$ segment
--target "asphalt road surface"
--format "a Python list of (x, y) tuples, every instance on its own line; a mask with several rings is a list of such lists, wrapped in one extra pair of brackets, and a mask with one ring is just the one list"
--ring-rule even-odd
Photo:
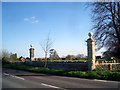
[(112, 81), (101, 80), (91, 79), (74, 78), (72, 77), (59, 76), (46, 74), (36, 73), (25, 71), (10, 69), (3, 68), (2, 73), (2, 88), (30, 88), (44, 88), (49, 89), (47, 88), (58, 89), (67, 90), (73, 88), (73, 89), (77, 88), (75, 89), (84, 88), (90, 88), (97, 89), (95, 88), (99, 89), (100, 88), (108, 90), (107, 89), (107, 88), (112, 90), (113, 88), (113, 90), (117, 89), (115, 90), (120, 90), (120, 89), (118, 89), (118, 88), (120, 84), (120, 82)]

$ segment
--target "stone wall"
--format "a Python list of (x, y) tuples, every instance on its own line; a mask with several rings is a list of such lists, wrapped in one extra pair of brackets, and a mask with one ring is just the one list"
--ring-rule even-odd
[[(71, 70), (75, 71), (79, 70), (84, 71), (88, 70), (88, 66), (87, 62), (48, 62), (47, 65), (47, 67), (53, 69), (66, 70)], [(44, 62), (40, 62), (34, 61), (33, 62), (29, 63), (31, 62), (26, 62), (27, 65), (37, 66), (42, 67), (44, 67)]]
[[(87, 71), (88, 69), (88, 63), (86, 62), (48, 62), (47, 65), (47, 67), (53, 69), (66, 70), (81, 71)], [(107, 70), (120, 70), (120, 63), (100, 63), (98, 64), (97, 62), (96, 67), (97, 68), (99, 68)], [(29, 62), (14, 62), (14, 64), (20, 64), (18, 65), (24, 64), (37, 67), (44, 67), (44, 62), (32, 61), (31, 63)]]
[[(48, 62), (47, 65), (47, 67), (53, 69), (65, 70), (69, 70), (78, 71), (76, 70), (87, 71), (88, 69), (88, 63), (86, 62)], [(105, 63), (103, 64), (96, 64), (96, 68), (102, 68), (106, 70), (120, 70), (120, 63)], [(25, 64), (33, 66), (44, 67), (44, 62), (33, 61), (30, 63), (31, 62), (26, 62)]]
[(111, 64), (98, 64), (97, 63), (96, 68), (99, 68), (107, 70), (120, 70), (120, 63), (113, 64), (109, 63)]

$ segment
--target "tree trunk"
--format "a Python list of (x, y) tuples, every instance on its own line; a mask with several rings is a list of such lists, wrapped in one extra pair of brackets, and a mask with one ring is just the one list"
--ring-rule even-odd
[(46, 69), (47, 65), (47, 54), (45, 54), (45, 62), (44, 66)]
[(47, 65), (47, 58), (45, 58), (45, 62), (44, 66), (46, 69)]

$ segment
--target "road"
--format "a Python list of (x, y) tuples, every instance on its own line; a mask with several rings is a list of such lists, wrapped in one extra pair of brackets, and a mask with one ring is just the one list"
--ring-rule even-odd
[(31, 72), (18, 70), (10, 69), (3, 68), (2, 73), (2, 88), (47, 88), (58, 89), (67, 90), (73, 88), (101, 88), (105, 89), (109, 88), (111, 90), (111, 89), (116, 90), (114, 89), (118, 90), (118, 86), (120, 85), (120, 82), (112, 81), (101, 80), (91, 79), (74, 78), (72, 77), (59, 76), (46, 74), (35, 73)]

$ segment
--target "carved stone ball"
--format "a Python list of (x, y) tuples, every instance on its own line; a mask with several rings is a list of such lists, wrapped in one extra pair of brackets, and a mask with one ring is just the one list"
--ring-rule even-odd
[(89, 32), (88, 36), (91, 38), (92, 38), (93, 34), (92, 32)]
[(30, 45), (31, 48), (33, 48), (33, 45)]

